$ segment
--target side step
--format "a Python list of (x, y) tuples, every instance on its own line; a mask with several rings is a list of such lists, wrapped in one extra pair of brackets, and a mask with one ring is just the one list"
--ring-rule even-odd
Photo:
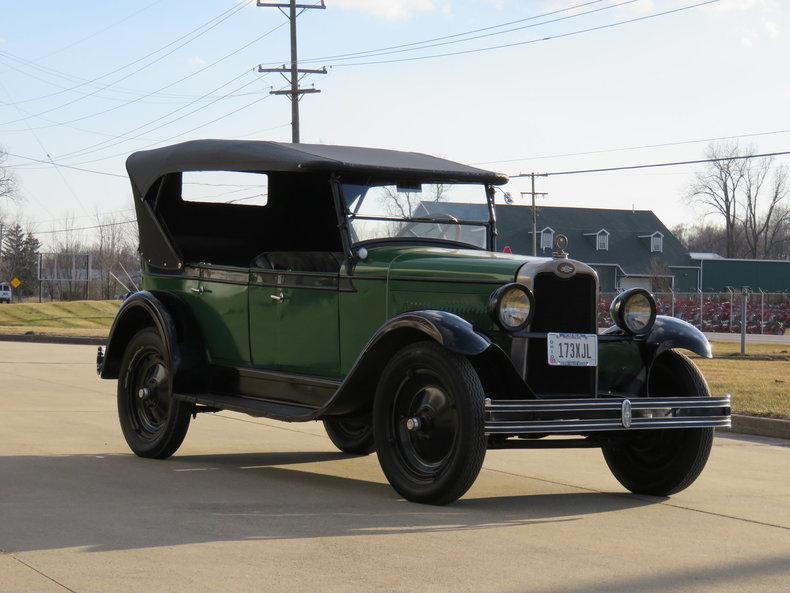
[(731, 403), (729, 394), (719, 397), (694, 397), (620, 398), (517, 400), (486, 400), (485, 434), (491, 435), (582, 434), (597, 432), (682, 428), (727, 427), (731, 425)]
[(244, 413), (256, 417), (264, 417), (284, 421), (306, 421), (314, 419), (315, 408), (296, 404), (290, 404), (226, 394), (181, 394), (177, 393), (173, 395), (178, 400), (222, 410), (226, 410)]

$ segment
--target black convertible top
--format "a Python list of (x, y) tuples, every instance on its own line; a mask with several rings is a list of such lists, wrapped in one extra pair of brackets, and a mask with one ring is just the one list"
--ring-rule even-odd
[(392, 176), (395, 181), (405, 177), (438, 182), (461, 182), (503, 184), (508, 178), (504, 175), (424, 154), (391, 150), (332, 145), (296, 144), (260, 141), (224, 140), (209, 139), (185, 142), (161, 148), (133, 153), (126, 161), (127, 170), (138, 195), (144, 196), (157, 179), (168, 173), (192, 171), (329, 172)]

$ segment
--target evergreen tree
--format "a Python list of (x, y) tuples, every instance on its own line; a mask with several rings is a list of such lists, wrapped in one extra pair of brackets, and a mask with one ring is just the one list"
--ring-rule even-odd
[(40, 242), (36, 237), (23, 231), (21, 226), (17, 223), (7, 228), (4, 233), (0, 253), (2, 260), (4, 276), (8, 281), (17, 276), (23, 283), (16, 291), (18, 296), (26, 296), (34, 293), (37, 281), (38, 252), (40, 248)]

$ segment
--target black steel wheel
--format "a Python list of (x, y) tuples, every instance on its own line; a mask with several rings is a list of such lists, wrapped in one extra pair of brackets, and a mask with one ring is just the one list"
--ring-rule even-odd
[(179, 448), (184, 439), (189, 425), (193, 405), (175, 400), (172, 396), (172, 375), (162, 338), (153, 328), (146, 328), (134, 335), (128, 344), (121, 363), (117, 395), (119, 419), (124, 436), (131, 449), (137, 456), (162, 459), (169, 457)]
[[(704, 469), (712, 447), (713, 437), (713, 428), (647, 430), (619, 436), (608, 441), (602, 448), (605, 461), (614, 475), (623, 486), (634, 493), (658, 496), (666, 496), (679, 492), (692, 484)], [(651, 369), (649, 383), (650, 396), (681, 396), (710, 397), (710, 392), (707, 383), (698, 369), (688, 357), (676, 351), (667, 351), (659, 356)]]
[(475, 370), (466, 358), (449, 352), (435, 342), (421, 342), (407, 346), (395, 355), (385, 369), (378, 386), (374, 404), (374, 433), (377, 454), (382, 468), (392, 487), (407, 500), (430, 504), (446, 504), (459, 498), (469, 489), (479, 473), (485, 456), (486, 440), (484, 433), (484, 391)]
[(338, 418), (324, 418), (323, 423), (326, 431), (333, 444), (341, 451), (349, 454), (360, 455), (367, 455), (374, 451), (375, 447), (373, 432), (372, 421), (370, 417), (342, 417)]

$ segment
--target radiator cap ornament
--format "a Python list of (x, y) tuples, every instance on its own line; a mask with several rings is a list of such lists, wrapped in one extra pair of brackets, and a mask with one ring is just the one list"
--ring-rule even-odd
[(568, 258), (568, 254), (566, 250), (568, 246), (568, 237), (562, 234), (558, 234), (555, 239), (554, 247), (556, 247), (551, 255), (555, 258), (562, 258), (560, 259)]

